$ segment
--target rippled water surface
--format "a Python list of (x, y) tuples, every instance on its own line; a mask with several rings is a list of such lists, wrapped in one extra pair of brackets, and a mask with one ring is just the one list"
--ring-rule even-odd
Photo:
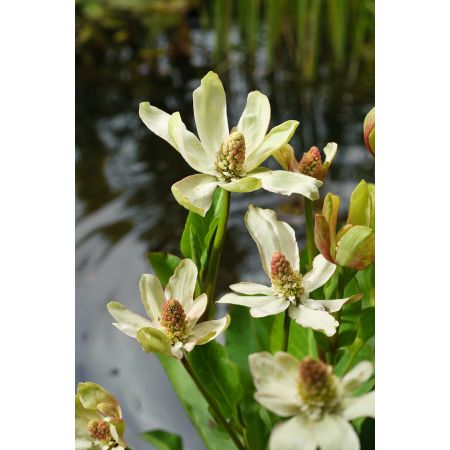
[[(342, 196), (342, 216), (351, 191), (362, 177), (371, 182), (375, 173), (373, 160), (363, 146), (361, 127), (364, 115), (374, 104), (374, 81), (372, 76), (362, 76), (349, 86), (344, 77), (331, 77), (324, 68), (313, 85), (302, 84), (296, 72), (283, 61), (273, 73), (265, 68), (264, 53), (258, 54), (253, 68), (246, 67), (245, 53), (231, 52), (229, 63), (213, 67), (210, 62), (211, 36), (206, 32), (194, 32), (191, 58), (175, 61), (161, 56), (157, 70), (134, 62), (133, 51), (125, 49), (119, 61), (97, 64), (77, 62), (76, 124), (76, 381), (94, 380), (111, 390), (120, 400), (127, 423), (127, 438), (133, 450), (152, 448), (138, 438), (138, 433), (156, 427), (182, 434), (185, 450), (204, 449), (155, 357), (143, 353), (138, 344), (115, 329), (105, 307), (108, 301), (115, 299), (144, 314), (139, 295), (138, 283), (141, 273), (151, 272), (144, 256), (150, 249), (178, 253), (178, 245), (187, 213), (173, 198), (170, 189), (172, 184), (193, 172), (177, 152), (143, 125), (137, 114), (139, 102), (147, 100), (168, 112), (179, 111), (188, 128), (195, 131), (192, 107), (192, 92), (209, 69), (218, 71), (225, 86), (230, 126), (237, 124), (249, 91), (257, 89), (269, 96), (272, 109), (271, 127), (289, 118), (301, 121), (292, 143), (298, 156), (312, 145), (322, 148), (329, 140), (339, 143), (338, 154), (322, 192), (332, 191)], [(304, 224), (301, 214), (303, 204), (300, 198), (276, 195), (261, 190), (250, 194), (233, 194), (228, 232), (218, 285), (219, 293), (225, 291), (228, 284), (242, 279), (265, 282), (255, 245), (244, 228), (243, 216), (249, 203), (274, 209), (295, 228), (300, 245), (305, 245)], [(269, 160), (264, 164), (276, 168), (276, 162)]]

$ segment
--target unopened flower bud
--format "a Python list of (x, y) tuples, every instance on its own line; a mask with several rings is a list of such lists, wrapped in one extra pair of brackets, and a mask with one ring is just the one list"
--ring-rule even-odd
[(323, 168), (321, 155), (319, 150), (316, 146), (312, 146), (309, 151), (304, 153), (299, 163), (299, 169), (300, 173), (313, 177), (320, 180), (323, 180), (325, 173)]
[(189, 330), (188, 324), (186, 320), (186, 316), (183, 307), (179, 301), (175, 299), (170, 299), (163, 304), (160, 324), (165, 328), (166, 333), (173, 342), (182, 341), (187, 337)]
[(370, 151), (373, 156), (375, 156), (375, 108), (374, 106), (365, 117), (363, 125), (364, 141), (366, 148)]
[(245, 176), (246, 175), (244, 167), (245, 159), (245, 139), (243, 134), (238, 131), (233, 131), (221, 146), (217, 154), (216, 165), (216, 169), (218, 173), (218, 178), (222, 181), (234, 181)]

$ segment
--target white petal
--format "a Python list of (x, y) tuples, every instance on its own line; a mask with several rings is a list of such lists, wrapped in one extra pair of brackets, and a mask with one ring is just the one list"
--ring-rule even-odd
[(314, 258), (313, 262), (313, 266), (310, 272), (306, 273), (303, 278), (304, 288), (309, 293), (322, 286), (329, 280), (335, 271), (336, 265), (328, 261), (320, 254)]
[(231, 293), (222, 297), (217, 303), (223, 303), (232, 304), (250, 307), (250, 314), (254, 317), (263, 317), (276, 314), (285, 310), (289, 305), (289, 301), (283, 299), (277, 296), (255, 295), (239, 295)]
[(188, 338), (188, 341), (183, 345), (186, 351), (191, 351), (197, 345), (202, 345), (207, 343), (214, 339), (228, 327), (230, 322), (230, 317), (227, 315), (221, 319), (202, 322), (194, 326)]
[(259, 284), (250, 282), (243, 282), (235, 284), (229, 286), (234, 291), (242, 294), (251, 295), (261, 294), (264, 295), (272, 296), (274, 293), (273, 289), (264, 285)]
[(118, 323), (119, 324), (113, 324), (119, 329), (131, 337), (135, 337), (139, 329), (146, 327), (154, 327), (153, 323), (139, 315), (129, 310), (119, 303), (117, 302), (108, 302), (107, 308), (109, 312)]
[(168, 126), (169, 122), (171, 116), (167, 113), (151, 105), (147, 101), (139, 104), (139, 115), (141, 119), (148, 128), (154, 133), (158, 136), (165, 140), (176, 149), (178, 149), (175, 143), (172, 138), (169, 134), (169, 130)]
[(249, 172), (256, 168), (270, 156), (275, 151), (290, 140), (300, 122), (293, 120), (289, 120), (273, 128), (265, 137), (259, 146), (246, 155), (245, 166), (247, 172)]
[(193, 93), (193, 97), (194, 115), (198, 133), (203, 146), (209, 155), (215, 157), (221, 145), (229, 135), (226, 105), (226, 100), (224, 88), (217, 74), (213, 72), (209, 72), (201, 81), (201, 85)]
[(252, 317), (258, 318), (262, 317), (266, 317), (270, 315), (275, 315), (286, 310), (289, 307), (290, 303), (288, 300), (280, 299), (278, 298), (279, 301), (273, 302), (269, 304), (262, 306), (258, 306), (250, 308), (250, 313)]
[(311, 428), (317, 442), (320, 447), (320, 450), (360, 450), (360, 445), (358, 437), (354, 429), (346, 420), (339, 416), (325, 415), (322, 419), (316, 422), (311, 422)]
[(360, 396), (359, 397), (347, 398), (342, 402), (343, 410), (342, 414), (346, 420), (352, 420), (356, 419), (360, 417), (375, 417), (375, 390), (368, 393)]
[(160, 282), (156, 276), (149, 274), (142, 274), (139, 285), (140, 289), (141, 297), (142, 302), (145, 308), (147, 313), (152, 320), (152, 321), (157, 322), (161, 316), (162, 305), (165, 303), (164, 291)]
[(213, 194), (217, 186), (217, 180), (214, 176), (202, 174), (196, 174), (185, 178), (172, 185), (171, 189), (174, 196), (178, 203), (188, 209), (204, 217), (211, 205)]
[(249, 172), (248, 176), (259, 178), (262, 183), (262, 188), (268, 191), (288, 196), (294, 193), (302, 195), (312, 200), (316, 200), (319, 199), (319, 193), (318, 188), (322, 186), (322, 182), (312, 177), (303, 174), (280, 170), (276, 171), (256, 172)]
[(342, 299), (325, 300), (321, 300), (307, 299), (302, 301), (302, 304), (310, 308), (318, 310), (324, 310), (331, 313), (339, 311), (345, 303), (352, 299), (354, 297), (350, 297)]
[(284, 422), (277, 424), (272, 430), (269, 442), (269, 450), (316, 450), (317, 446), (317, 441), (311, 430), (310, 422), (298, 415)]
[(289, 312), (290, 317), (303, 327), (310, 328), (322, 332), (328, 336), (334, 335), (336, 331), (336, 328), (339, 324), (331, 314), (323, 310), (316, 310), (300, 304), (299, 306), (290, 305)]
[(186, 318), (190, 323), (191, 326), (194, 326), (205, 310), (207, 305), (207, 294), (201, 294), (192, 302), (186, 311)]
[(165, 290), (165, 296), (167, 300), (172, 299), (178, 300), (182, 305), (185, 311), (189, 309), (193, 301), (193, 297), (197, 278), (198, 271), (194, 262), (189, 259), (183, 259), (176, 268), (174, 273), (169, 280)]
[(252, 192), (261, 188), (262, 184), (258, 178), (250, 177), (246, 176), (237, 180), (228, 182), (220, 182), (218, 185), (222, 188), (230, 192)]
[(331, 142), (327, 144), (323, 150), (326, 157), (324, 163), (328, 163), (328, 165), (331, 165), (335, 157), (337, 150), (337, 144), (333, 142)]
[(177, 112), (171, 115), (168, 126), (169, 128), (169, 134), (173, 141), (177, 149), (189, 165), (197, 171), (215, 176), (214, 160), (209, 156), (196, 136), (188, 130), (182, 121), (179, 113)]
[(355, 389), (364, 383), (372, 376), (373, 370), (373, 366), (371, 362), (367, 361), (362, 361), (353, 368), (343, 377), (342, 382), (344, 388), (347, 393), (351, 393)]
[(267, 352), (262, 352), (249, 355), (249, 364), (253, 379), (254, 384), (257, 390), (255, 394), (255, 399), (266, 408), (276, 414), (284, 417), (293, 415), (299, 412), (301, 403), (297, 388), (298, 378), (299, 362), (297, 359), (285, 352), (277, 352), (274, 356)]
[(246, 153), (246, 157), (263, 141), (269, 125), (270, 119), (270, 104), (268, 99), (265, 95), (258, 91), (253, 91), (248, 94), (247, 101), (245, 108), (237, 126), (237, 129), (243, 133), (245, 139)]
[(269, 209), (263, 209), (250, 205), (244, 219), (247, 227), (252, 237), (256, 242), (261, 259), (263, 267), (267, 275), (271, 278), (271, 261), (272, 257), (275, 252), (282, 252), (291, 264), (294, 270), (299, 270), (300, 262), (298, 248), (294, 230), (286, 223), (278, 220), (275, 212)]

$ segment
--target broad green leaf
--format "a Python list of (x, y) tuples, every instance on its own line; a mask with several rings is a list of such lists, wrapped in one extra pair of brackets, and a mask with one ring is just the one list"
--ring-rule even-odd
[(178, 256), (169, 253), (159, 252), (150, 252), (147, 256), (148, 260), (156, 275), (164, 286), (167, 284), (175, 269), (177, 267), (181, 260)]
[(364, 270), (357, 273), (357, 277), (361, 290), (361, 292), (364, 296), (362, 302), (363, 308), (375, 305), (375, 263)]
[(154, 430), (145, 432), (141, 434), (142, 439), (148, 442), (154, 446), (158, 450), (182, 450), (183, 448), (182, 440), (180, 436), (163, 430)]
[(161, 355), (157, 355), (176, 393), (194, 426), (205, 444), (207, 450), (236, 450), (235, 446), (228, 434), (220, 427), (216, 423), (212, 422), (212, 418), (207, 403), (190, 377), (187, 373), (179, 360)]
[(288, 352), (300, 360), (308, 356), (313, 357), (317, 357), (317, 353), (316, 342), (314, 336), (313, 330), (308, 328), (301, 327), (293, 321), (291, 321), (289, 343)]
[(364, 309), (363, 308), (360, 320), (360, 324), (358, 332), (358, 336), (361, 340), (365, 342), (375, 334), (375, 307), (369, 307)]
[(189, 354), (189, 359), (194, 371), (203, 384), (204, 388), (213, 396), (225, 417), (230, 418), (237, 417), (237, 405), (241, 399), (243, 394), (243, 388), (241, 383), (239, 370), (237, 365), (233, 361), (229, 359), (225, 348), (214, 340), (206, 345), (197, 347)]
[(243, 420), (244, 430), (244, 438), (248, 448), (248, 450), (258, 450), (266, 448), (266, 444), (269, 437), (271, 427), (266, 424), (262, 418), (262, 414), (263, 408), (251, 398), (252, 401), (242, 402), (240, 406), (240, 413)]
[(274, 320), (270, 331), (269, 342), (270, 353), (274, 353), (282, 350), (283, 339), (284, 329), (284, 321), (285, 311), (274, 316)]

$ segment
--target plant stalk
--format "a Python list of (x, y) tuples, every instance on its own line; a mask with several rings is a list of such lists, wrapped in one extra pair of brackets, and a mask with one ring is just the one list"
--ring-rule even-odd
[(288, 309), (287, 308), (284, 314), (283, 328), (283, 332), (282, 351), (287, 352), (288, 352), (290, 330), (291, 320), (288, 313)]
[(304, 214), (305, 212), (306, 229), (307, 245), (308, 263), (307, 267), (309, 272), (312, 268), (312, 264), (314, 257), (317, 253), (314, 240), (314, 229), (313, 206), (313, 201), (305, 197), (305, 209)]
[(238, 449), (241, 450), (246, 450), (241, 441), (235, 432), (235, 431), (231, 425), (223, 415), (218, 406), (216, 402), (213, 398), (204, 387), (194, 371), (187, 358), (186, 352), (183, 356), (181, 362), (185, 369), (191, 377), (197, 387), (207, 402), (214, 413), (214, 415), (225, 429), (228, 433)]

